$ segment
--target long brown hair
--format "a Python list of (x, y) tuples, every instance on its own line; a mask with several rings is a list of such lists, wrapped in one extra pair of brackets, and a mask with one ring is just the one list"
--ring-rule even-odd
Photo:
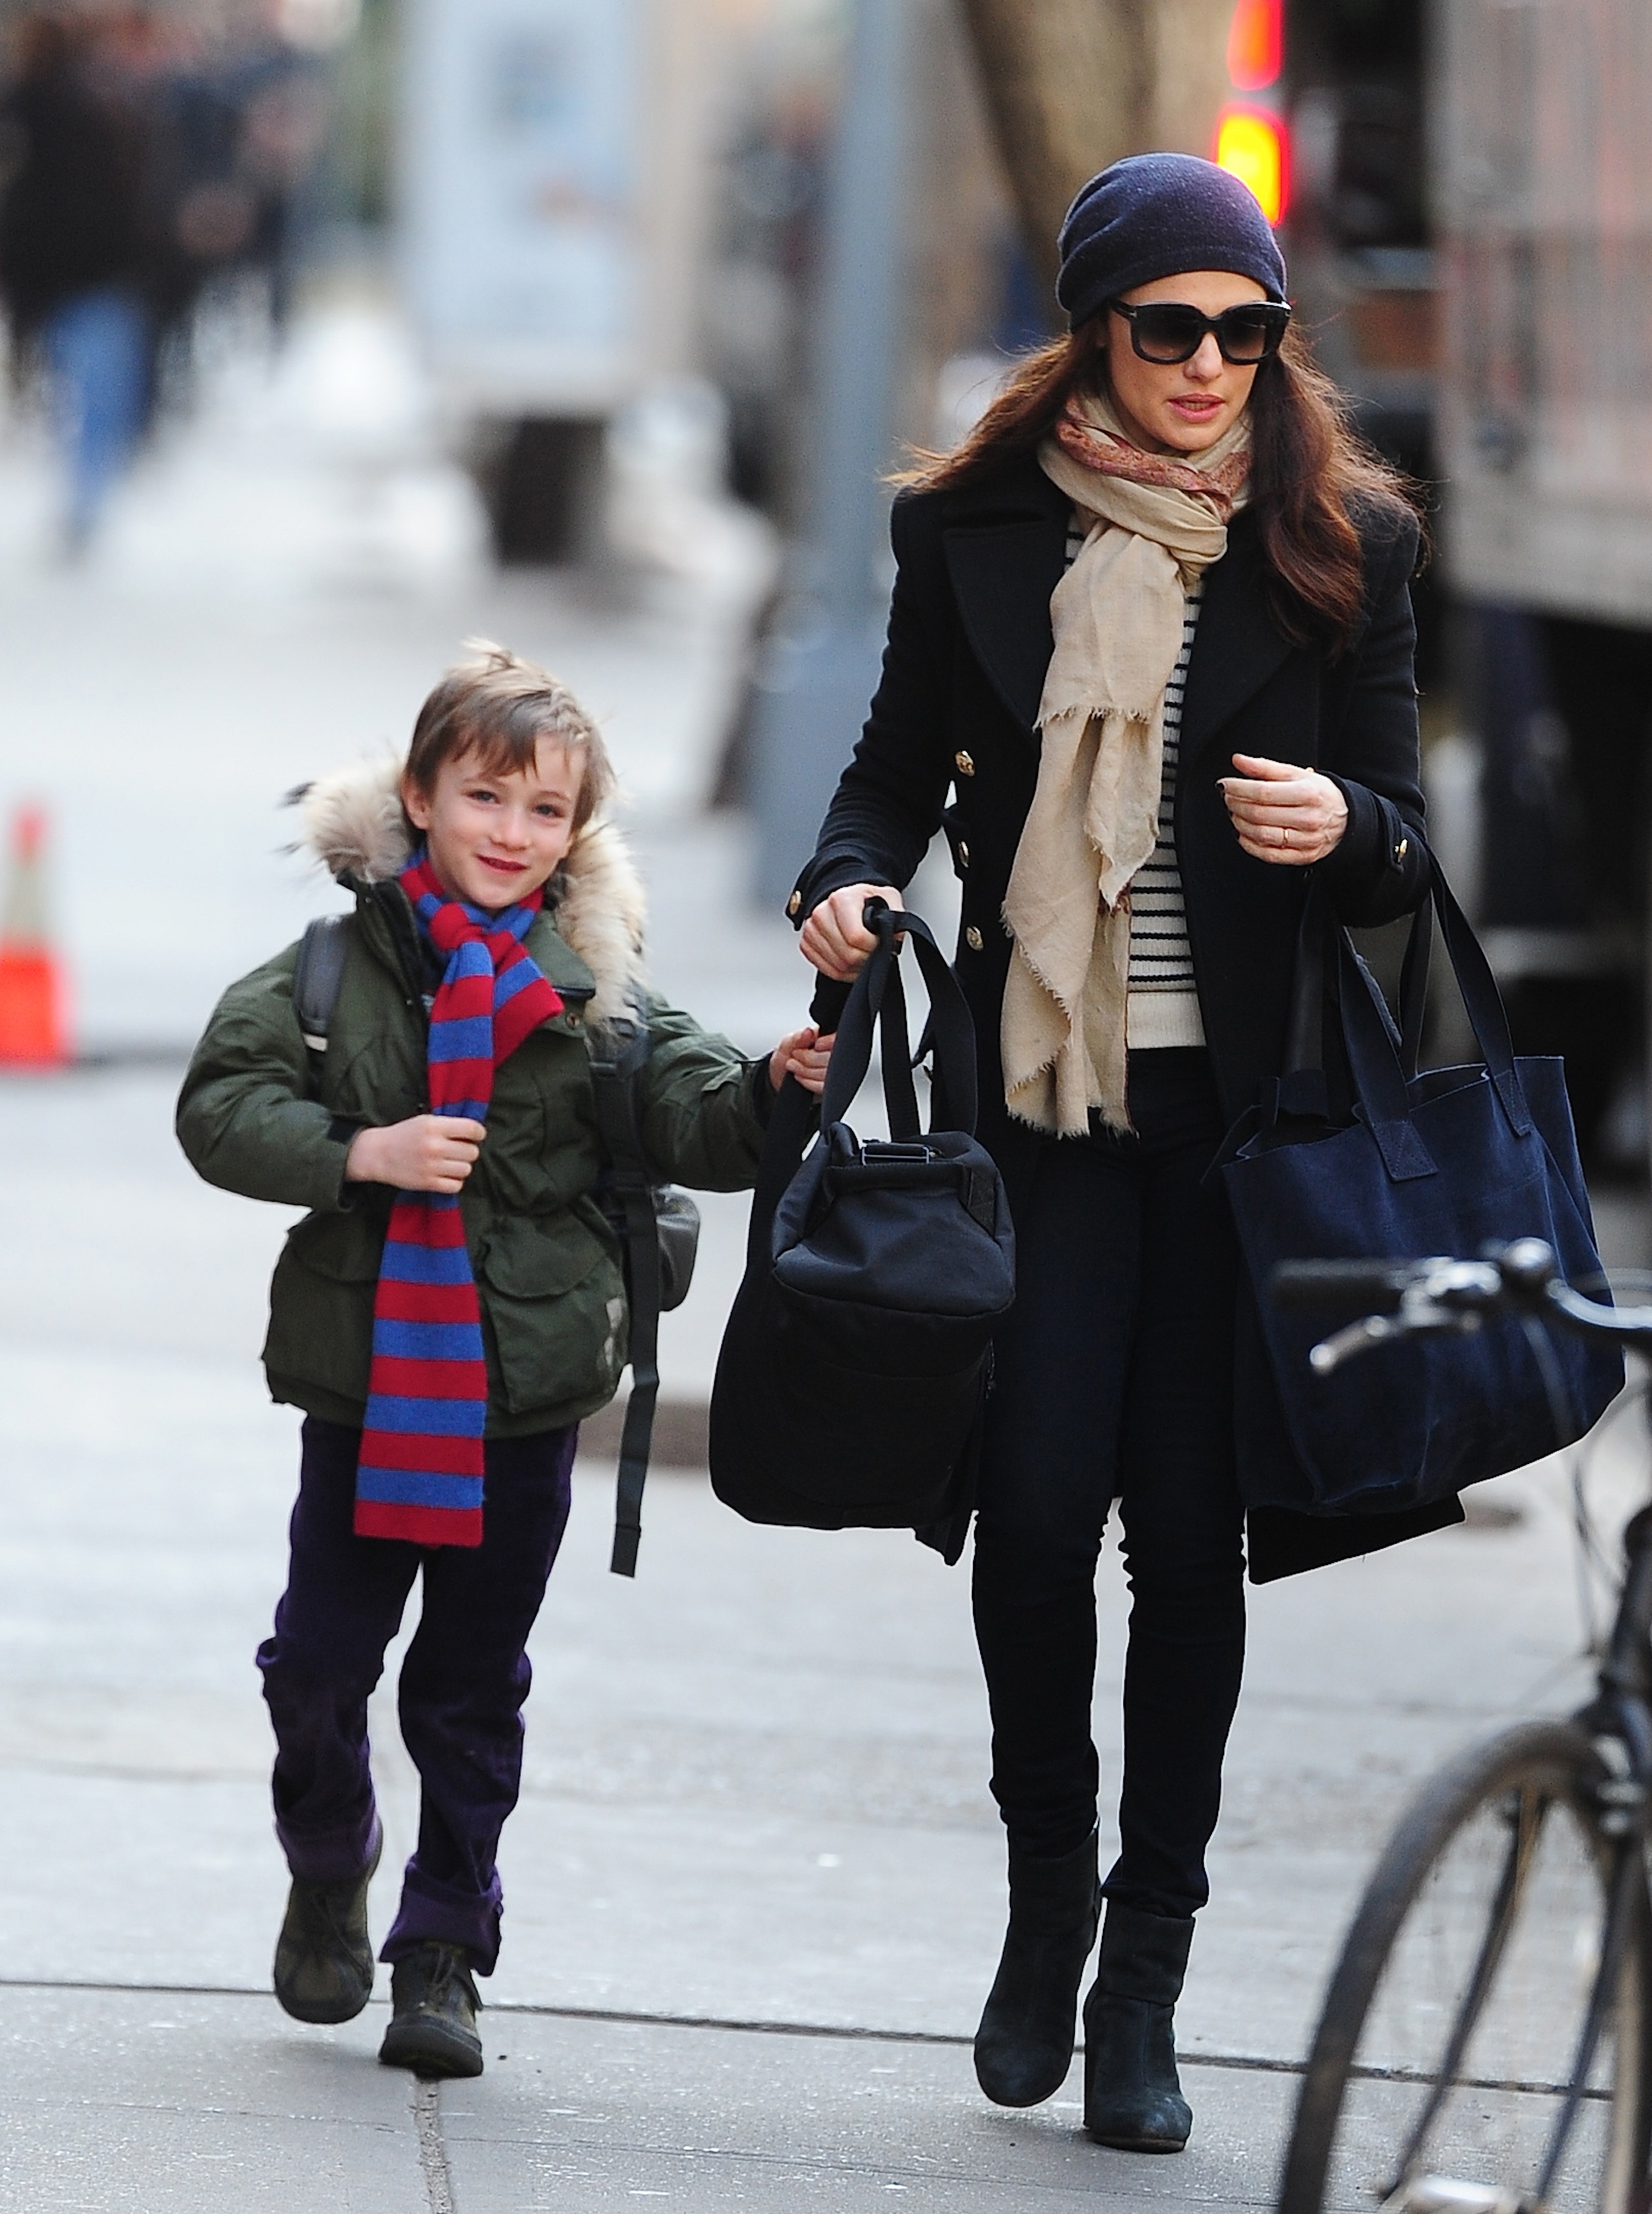
[[(1306, 337), (1293, 325), (1276, 355), (1259, 367), (1251, 394), (1252, 456), (1249, 504), (1257, 511), (1266, 559), (1280, 589), (1273, 594), (1276, 618), (1291, 636), (1318, 631), (1337, 650), (1349, 642), (1361, 617), (1365, 581), (1357, 521), (1372, 517), (1422, 517), (1417, 489), (1356, 435), (1343, 394), (1315, 364)], [(1018, 452), (1031, 450), (1046, 436), (1072, 396), (1105, 386), (1105, 357), (1099, 315), (1024, 358), (962, 445), (947, 456), (921, 452), (896, 482), (920, 490), (943, 490), (969, 483)]]

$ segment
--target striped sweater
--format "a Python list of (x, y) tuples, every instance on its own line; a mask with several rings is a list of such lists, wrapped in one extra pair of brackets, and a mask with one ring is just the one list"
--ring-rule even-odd
[[(1132, 880), (1129, 890), (1131, 919), (1127, 1012), (1127, 1045), (1133, 1049), (1203, 1046), (1205, 1042), (1187, 933), (1184, 891), (1175, 841), (1175, 807), (1183, 700), (1203, 590), (1202, 576), (1187, 596), (1181, 647), (1166, 689), (1163, 719), (1163, 770), (1155, 848)], [(1069, 566), (1083, 544), (1085, 532), (1069, 526), (1066, 553)]]

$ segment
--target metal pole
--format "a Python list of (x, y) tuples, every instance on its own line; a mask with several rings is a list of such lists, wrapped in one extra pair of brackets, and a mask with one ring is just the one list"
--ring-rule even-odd
[(878, 676), (887, 600), (887, 564), (880, 539), (887, 501), (879, 475), (889, 464), (900, 336), (897, 302), (904, 248), (905, 45), (909, 0), (855, 0), (846, 94), (829, 182), (815, 419), (818, 432), (807, 486), (805, 536), (793, 560), (790, 592), (768, 645), (757, 688), (754, 797), (758, 825), (757, 891), (763, 899), (782, 898), (812, 847), (821, 817), (860, 728)]

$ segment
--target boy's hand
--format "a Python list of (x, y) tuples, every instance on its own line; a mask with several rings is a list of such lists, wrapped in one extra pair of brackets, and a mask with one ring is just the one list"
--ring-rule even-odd
[(390, 1126), (361, 1129), (352, 1142), (345, 1164), (347, 1181), (382, 1183), (400, 1190), (457, 1195), (475, 1164), (486, 1131), (483, 1123), (466, 1118), (423, 1114)]
[(788, 1073), (808, 1090), (818, 1096), (823, 1091), (835, 1037), (821, 1037), (816, 1027), (808, 1026), (783, 1038), (770, 1057), (769, 1072), (771, 1088), (778, 1092)]

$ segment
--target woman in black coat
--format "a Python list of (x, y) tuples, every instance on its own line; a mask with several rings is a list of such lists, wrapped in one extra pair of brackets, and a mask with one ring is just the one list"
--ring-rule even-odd
[[(1288, 318), (1282, 262), (1262, 213), (1242, 185), (1191, 156), (1149, 156), (1117, 164), (1080, 193), (1062, 229), (1060, 292), (1073, 332), (1025, 361), (961, 451), (917, 476), (893, 510), (897, 570), (881, 686), (789, 908), (816, 968), (845, 980), (872, 949), (863, 902), (898, 896), (942, 825), (964, 888), (958, 969), (977, 1026), (983, 1138), (1003, 1168), (1018, 1235), (1018, 1302), (995, 1346), (975, 1546), (974, 1609), (993, 1716), (993, 1788), (1009, 1832), (1010, 1930), (976, 2044), (976, 2071), (989, 2097), (1015, 2107), (1050, 2096), (1069, 2065), (1079, 1985), (1107, 1900), (1098, 1980), (1086, 2003), (1086, 2125), (1101, 2142), (1140, 2150), (1178, 2150), (1191, 2125), (1174, 2069), (1172, 2032), (1242, 1667), (1245, 1527), (1256, 1580), (1381, 1545), (1458, 1518), (1454, 1506), (1351, 1523), (1312, 1520), (1289, 1451), (1238, 1433), (1235, 1362), (1261, 1360), (1213, 1159), (1227, 1130), (1282, 1067), (1294, 947), (1311, 869), (1345, 923), (1375, 926), (1415, 909), (1427, 889), (1410, 593), (1419, 526), (1395, 479), (1357, 443)], [(1098, 1882), (1094, 1572), (1108, 1510), (1118, 1499), (1131, 1593), (1118, 1861)]]

